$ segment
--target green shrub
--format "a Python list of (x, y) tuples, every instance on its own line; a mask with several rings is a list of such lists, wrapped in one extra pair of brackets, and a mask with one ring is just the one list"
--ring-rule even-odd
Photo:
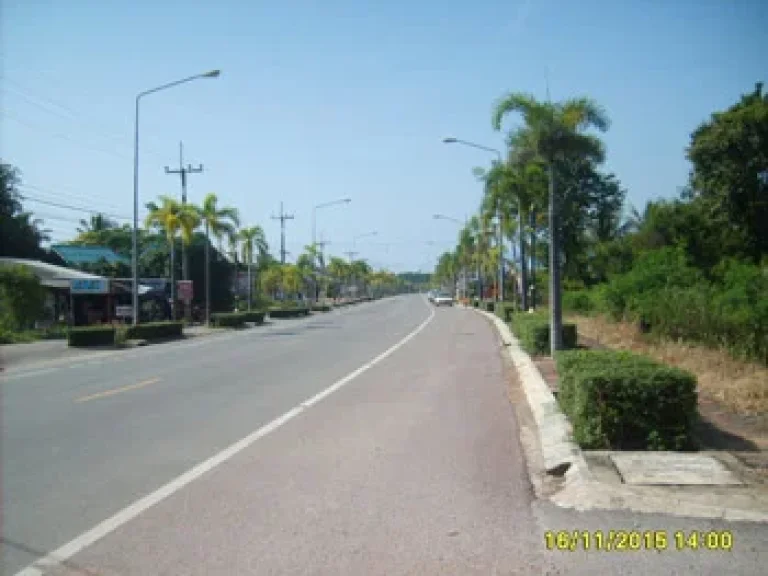
[(115, 328), (112, 326), (104, 326), (100, 325), (95, 326), (74, 327), (69, 329), (68, 334), (68, 345), (72, 347), (103, 346), (115, 344)]
[(493, 301), (485, 301), (484, 303), (485, 311), (490, 312), (494, 312), (495, 308), (495, 302)]
[(496, 315), (505, 322), (510, 322), (513, 314), (515, 310), (515, 305), (511, 302), (500, 302), (496, 304), (494, 311)]
[(246, 321), (246, 317), (248, 313), (238, 312), (220, 312), (211, 314), (211, 322), (214, 326), (219, 327), (236, 328), (243, 327)]
[(45, 298), (45, 289), (35, 275), (26, 267), (22, 265), (0, 265), (0, 322), (8, 331), (20, 331), (31, 327), (35, 320), (39, 319), (43, 313)]
[(181, 337), (183, 333), (183, 322), (179, 321), (163, 321), (161, 322), (153, 322), (129, 326), (126, 332), (126, 338), (130, 340), (148, 340)]
[(586, 314), (596, 311), (596, 306), (594, 300), (594, 296), (590, 291), (584, 290), (577, 290), (575, 291), (564, 291), (562, 297), (562, 304), (563, 310), (573, 312)]
[(309, 314), (309, 308), (297, 308), (278, 308), (270, 309), (269, 314), (270, 318), (282, 319), (285, 318), (294, 318), (302, 316), (305, 316)]
[(682, 450), (694, 448), (693, 431), (697, 416), (696, 378), (689, 372), (657, 363), (648, 358), (630, 353), (605, 350), (559, 352), (556, 357), (559, 380), (558, 401), (573, 424), (574, 438), (581, 447), (589, 449), (660, 450)]
[[(550, 335), (549, 320), (546, 312), (538, 312), (536, 313), (521, 313), (513, 315), (511, 325), (513, 331), (519, 339), (524, 350), (530, 355), (542, 355), (550, 353)], [(565, 323), (562, 328), (562, 343), (564, 351), (577, 347), (577, 329), (575, 324)]]
[(479, 308), (480, 302), (478, 299), (473, 299), (472, 303), (475, 308)]
[(317, 305), (313, 305), (311, 310), (314, 312), (330, 312), (332, 309), (332, 307), (328, 305), (324, 305), (316, 304)]
[(240, 313), (244, 315), (244, 322), (248, 322), (258, 324), (262, 324), (264, 321), (266, 315), (266, 311), (262, 310), (254, 310), (250, 311), (247, 311)]

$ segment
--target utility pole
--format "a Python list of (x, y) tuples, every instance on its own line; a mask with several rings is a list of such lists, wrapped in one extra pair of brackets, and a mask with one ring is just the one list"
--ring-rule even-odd
[(285, 264), (286, 255), (285, 242), (285, 221), (294, 219), (294, 215), (288, 215), (284, 213), (283, 207), (283, 203), (281, 201), (280, 208), (280, 216), (272, 216), (272, 220), (280, 220), (281, 226), (281, 264)]
[[(203, 173), (203, 165), (201, 164), (196, 167), (188, 164), (185, 168), (183, 160), (183, 143), (179, 142), (179, 169), (170, 169), (167, 165), (165, 168), (165, 174), (180, 174), (182, 197), (182, 205), (186, 205), (187, 201), (187, 174)], [(184, 244), (182, 241), (182, 280), (188, 280), (188, 260)]]
[[(354, 257), (358, 255), (358, 252), (350, 250), (351, 251), (343, 252), (348, 256), (350, 264), (354, 261)], [(353, 285), (356, 285), (356, 278), (353, 277)], [(348, 287), (348, 292), (350, 292), (352, 287)]]

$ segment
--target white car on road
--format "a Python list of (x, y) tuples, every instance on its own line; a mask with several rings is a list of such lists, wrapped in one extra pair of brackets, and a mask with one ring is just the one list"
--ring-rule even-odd
[(453, 306), (454, 300), (452, 296), (446, 292), (438, 292), (433, 298), (433, 302), (435, 306), (442, 306), (444, 305), (449, 306)]

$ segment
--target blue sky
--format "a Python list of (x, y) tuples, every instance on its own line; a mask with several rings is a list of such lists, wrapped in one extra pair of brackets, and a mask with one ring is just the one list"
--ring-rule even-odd
[[(473, 2), (331, 0), (272, 2), (234, 0), (171, 2), (95, 0), (2, 0), (2, 159), (22, 169), (26, 195), (39, 200), (131, 217), (133, 102), (137, 92), (195, 73), (220, 67), (220, 79), (199, 81), (145, 98), (141, 107), (141, 204), (161, 194), (179, 194), (179, 179), (165, 174), (164, 165), (178, 165), (178, 142), (184, 141), (186, 162), (205, 165), (205, 172), (190, 177), (189, 198), (197, 202), (209, 191), (217, 192), (222, 203), (238, 207), (245, 224), (262, 224), (275, 251), (279, 248), (279, 202), (296, 218), (287, 223), (287, 248), (295, 255), (310, 241), (312, 205), (348, 196), (352, 203), (318, 211), (318, 228), (333, 255), (351, 249), (353, 237), (377, 230), (378, 236), (358, 240), (356, 249), (373, 264), (397, 270), (430, 269), (439, 253), (453, 246), (457, 230), (451, 223), (430, 218), (436, 210), (462, 219), (477, 208), (481, 192), (471, 168), (490, 164), (491, 155), (440, 141), (446, 134), (502, 148), (505, 135), (492, 131), (489, 115), (493, 102), (507, 91), (525, 91), (544, 99), (547, 75), (553, 100), (589, 94), (605, 107), (611, 118), (606, 165), (629, 190), (629, 200), (640, 209), (648, 199), (673, 196), (688, 177), (684, 151), (691, 131), (712, 112), (728, 106), (760, 80), (768, 80), (768, 3), (759, 0), (533, 1), (492, 0)], [(27, 205), (44, 218), (55, 239), (69, 239), (84, 212), (31, 201)]]

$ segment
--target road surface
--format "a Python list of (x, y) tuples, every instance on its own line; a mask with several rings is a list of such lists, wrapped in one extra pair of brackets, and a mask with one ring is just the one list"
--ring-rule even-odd
[[(496, 334), (485, 319), (468, 309), (430, 307), (421, 296), (409, 295), (246, 331), (134, 350), (37, 371), (17, 372), (2, 377), (2, 466), (3, 574), (15, 574), (52, 551), (58, 551), (24, 574), (112, 575), (245, 574), (682, 574), (763, 573), (768, 532), (764, 525), (564, 510), (535, 499), (528, 478)], [(599, 530), (687, 530), (731, 530), (734, 551), (549, 552), (544, 545), (545, 530)]]

